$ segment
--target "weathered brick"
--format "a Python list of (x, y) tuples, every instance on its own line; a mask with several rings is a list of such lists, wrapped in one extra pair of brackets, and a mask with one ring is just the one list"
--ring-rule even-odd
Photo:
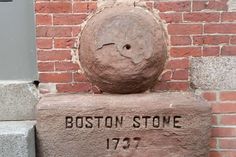
[(203, 94), (202, 92), (202, 97), (208, 101), (216, 101), (216, 93), (214, 92), (204, 92)]
[(220, 100), (223, 101), (236, 101), (236, 91), (223, 91), (225, 92), (221, 92), (220, 95)]
[(94, 2), (77, 2), (73, 4), (73, 12), (76, 13), (88, 13), (96, 10), (97, 6), (98, 5)]
[(170, 81), (171, 80), (172, 72), (173, 71), (166, 71), (161, 75), (161, 79), (159, 80), (164, 81)]
[(222, 149), (236, 149), (236, 139), (219, 139), (219, 147)]
[(51, 15), (47, 15), (43, 14), (44, 15), (37, 14), (36, 17), (36, 25), (52, 25), (52, 16)]
[(217, 151), (215, 150), (210, 152), (210, 157), (235, 157), (235, 151), (227, 150), (221, 150)]
[(72, 49), (70, 48), (74, 47), (75, 41), (77, 39), (71, 38), (55, 38), (54, 41), (54, 47), (57, 48), (67, 48)]
[(71, 62), (66, 62), (62, 61), (64, 62), (55, 62), (55, 71), (70, 71), (74, 70), (75, 71), (80, 69), (79, 65)]
[(38, 39), (36, 40), (37, 48), (44, 49), (51, 49), (52, 47), (52, 39)]
[(187, 91), (189, 88), (189, 82), (184, 81), (178, 82), (166, 82), (162, 81), (164, 82), (158, 82), (153, 89), (155, 91), (161, 90), (162, 91)]
[(178, 23), (182, 22), (182, 14), (180, 13), (159, 13), (159, 15), (161, 18), (163, 20), (167, 23)]
[(217, 147), (217, 139), (213, 138), (215, 139), (212, 138), (210, 141), (210, 145), (209, 143), (210, 148), (216, 149)]
[(82, 82), (83, 83), (68, 84), (58, 84), (56, 85), (57, 89), (58, 92), (61, 93), (74, 93), (83, 92), (87, 92), (91, 91), (91, 85), (90, 83)]
[(203, 56), (219, 56), (220, 52), (220, 47), (218, 46), (211, 47), (213, 46), (209, 47), (210, 46), (206, 47), (203, 47)]
[(173, 73), (172, 79), (175, 80), (188, 80), (188, 70), (174, 70)]
[(207, 10), (222, 11), (226, 11), (228, 8), (227, 4), (228, 0), (215, 0), (207, 1), (209, 0), (204, 1), (200, 0), (195, 0), (197, 1), (194, 0), (193, 3), (193, 11), (200, 11)]
[(216, 127), (212, 128), (212, 137), (235, 137), (236, 135), (236, 127)]
[(48, 61), (63, 60), (71, 60), (71, 51), (69, 50), (39, 50), (37, 54), (39, 62), (40, 61)]
[(217, 34), (215, 33), (224, 34), (236, 34), (236, 24), (206, 24), (204, 28), (204, 32), (206, 33)]
[(177, 46), (180, 45), (191, 45), (192, 41), (190, 37), (191, 36), (171, 36), (171, 45)]
[(39, 26), (38, 28), (37, 26), (37, 30), (36, 33), (37, 37), (71, 37), (72, 35), (72, 27), (59, 27), (43, 26)]
[(236, 12), (223, 12), (221, 16), (222, 21), (225, 22), (235, 22), (236, 20)]
[(84, 74), (78, 73), (77, 72), (73, 74), (73, 77), (75, 82), (89, 82), (87, 78), (86, 78)]
[(221, 50), (221, 55), (228, 56), (235, 56), (236, 54), (236, 46), (223, 46)]
[(215, 113), (236, 113), (236, 101), (235, 103), (231, 102), (233, 103), (213, 103), (212, 106), (212, 112)]
[(174, 1), (172, 2), (157, 2), (154, 4), (154, 8), (158, 9), (161, 12), (174, 11), (179, 12), (190, 11), (191, 9), (191, 2), (187, 1), (183, 1), (179, 2)]
[(236, 36), (232, 36), (230, 40), (231, 45), (232, 44), (236, 44)]
[(220, 119), (220, 124), (223, 125), (236, 125), (236, 113), (232, 115), (231, 114), (229, 115), (222, 115)]
[(54, 62), (39, 62), (38, 65), (38, 70), (41, 72), (53, 72), (54, 70)]
[(198, 57), (196, 56), (201, 56), (202, 52), (200, 47), (173, 47), (175, 48), (171, 48), (170, 51), (170, 55), (173, 57), (182, 57), (191, 56)]
[(182, 59), (173, 59), (167, 62), (167, 64), (166, 68), (169, 69), (185, 69), (189, 67), (189, 60), (186, 58)]
[(169, 24), (168, 27), (168, 33), (171, 35), (185, 35), (198, 34), (202, 34), (203, 28), (202, 30), (202, 25), (200, 24)]
[(198, 45), (214, 45), (225, 44), (229, 44), (229, 40), (230, 40), (229, 36), (225, 35), (227, 36), (221, 35), (205, 35), (201, 36), (194, 36), (193, 39), (193, 44)]
[(84, 14), (77, 14), (79, 15), (72, 14), (68, 15), (64, 14), (66, 15), (55, 15), (53, 18), (53, 24), (56, 25), (77, 25), (82, 24), (82, 23), (85, 19), (88, 16)]
[(72, 11), (72, 7), (71, 2), (42, 2), (44, 3), (40, 2), (42, 3), (36, 3), (36, 5), (35, 9), (37, 13), (71, 13)]
[(193, 22), (219, 22), (220, 18), (220, 13), (204, 13), (200, 12), (202, 13), (184, 13), (183, 15), (184, 21)]
[(45, 83), (68, 83), (72, 81), (72, 74), (70, 73), (64, 72), (66, 73), (41, 73), (39, 74), (39, 78), (40, 82)]

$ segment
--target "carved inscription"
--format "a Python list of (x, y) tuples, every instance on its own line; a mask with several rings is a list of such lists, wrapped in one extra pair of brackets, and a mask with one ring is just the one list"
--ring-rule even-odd
[[(182, 117), (179, 115), (167, 115), (145, 116), (135, 115), (133, 116), (66, 116), (65, 119), (65, 128), (68, 129), (110, 129), (112, 130), (121, 129), (124, 127), (128, 127), (131, 129), (162, 129), (167, 128), (169, 127), (178, 129), (182, 128), (181, 123)], [(142, 138), (137, 136), (138, 137), (113, 137), (104, 139), (104, 142), (106, 142), (106, 149), (109, 150), (115, 150), (120, 149), (118, 150), (138, 149), (139, 145), (142, 140)]]
[(137, 149), (141, 140), (141, 138), (140, 137), (128, 138), (130, 137), (126, 137), (124, 138), (114, 138), (110, 139), (108, 138), (106, 142), (107, 142), (107, 148), (108, 150), (112, 149), (115, 150), (119, 147), (120, 147), (125, 150), (130, 148), (134, 148)]
[[(74, 128), (78, 128), (82, 129), (83, 128), (87, 129), (96, 128), (120, 128), (124, 125), (125, 121), (128, 117), (120, 116), (66, 116), (65, 119), (65, 126), (67, 129)], [(180, 122), (182, 118), (182, 117), (178, 115), (166, 116), (142, 116), (136, 115), (132, 117), (132, 120), (128, 120), (126, 121), (131, 123), (128, 125), (132, 128), (154, 128), (154, 129), (170, 127), (175, 128), (181, 128)]]

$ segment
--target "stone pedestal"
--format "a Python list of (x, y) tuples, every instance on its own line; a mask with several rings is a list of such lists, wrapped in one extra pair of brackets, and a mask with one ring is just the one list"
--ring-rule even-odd
[(45, 157), (61, 156), (65, 157), (158, 157), (208, 157), (208, 143), (210, 135), (210, 128), (211, 110), (209, 105), (199, 98), (190, 93), (150, 93), (148, 94), (114, 95), (67, 95), (44, 97), (38, 105), (37, 112), (37, 135), (38, 157)]
[(35, 121), (6, 121), (4, 122), (0, 122), (0, 157), (35, 157), (35, 130), (34, 132)]

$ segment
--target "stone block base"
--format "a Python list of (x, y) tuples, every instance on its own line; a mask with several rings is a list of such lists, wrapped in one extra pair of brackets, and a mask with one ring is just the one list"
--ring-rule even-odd
[(34, 84), (32, 83), (18, 81), (20, 82), (0, 82), (0, 120), (4, 121), (5, 120), (9, 121), (9, 120), (13, 121), (24, 120), (35, 120), (35, 107), (39, 100), (39, 94), (38, 90)]
[(41, 100), (37, 108), (37, 135), (38, 157), (52, 157), (56, 156), (71, 157), (165, 157), (208, 157), (208, 144), (210, 136), (211, 109), (209, 105), (199, 98), (190, 93), (150, 93), (148, 94), (116, 95), (67, 95), (46, 97)]
[(7, 122), (0, 122), (0, 156), (3, 157), (35, 157), (35, 135), (34, 128), (35, 122), (25, 121), (9, 121)]

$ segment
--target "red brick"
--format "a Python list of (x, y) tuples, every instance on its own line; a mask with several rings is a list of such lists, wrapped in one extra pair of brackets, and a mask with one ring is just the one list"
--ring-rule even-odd
[(70, 27), (51, 27), (39, 26), (39, 28), (38, 26), (36, 30), (37, 34), (37, 37), (71, 37), (72, 35), (72, 28)]
[(222, 115), (221, 117), (220, 124), (225, 125), (236, 125), (236, 115)]
[(189, 68), (189, 60), (185, 58), (186, 59), (173, 59), (167, 62), (167, 64), (166, 68), (169, 69), (184, 69)]
[(161, 12), (173, 11), (178, 12), (190, 11), (191, 9), (191, 2), (187, 1), (184, 1), (180, 2), (156, 2), (155, 1), (154, 8), (158, 9)]
[(170, 81), (171, 80), (172, 72), (173, 71), (166, 71), (161, 75), (161, 79), (159, 80), (164, 81)]
[(208, 101), (216, 101), (216, 93), (214, 92), (204, 92), (203, 94), (202, 92), (202, 97)]
[(54, 15), (53, 20), (53, 24), (56, 25), (78, 25), (82, 23), (84, 21), (87, 16), (88, 15), (82, 14), (77, 15), (71, 14), (73, 15), (64, 14), (66, 15)]
[(188, 80), (188, 70), (175, 70), (173, 73), (172, 79), (175, 80)]
[(221, 18), (223, 22), (235, 22), (236, 20), (236, 12), (224, 12), (223, 14), (222, 12)]
[(55, 70), (58, 71), (68, 71), (75, 70), (73, 71), (78, 70), (80, 69), (79, 65), (71, 62), (55, 62)]
[(200, 24), (169, 24), (168, 27), (168, 31), (170, 35), (185, 35), (198, 34), (202, 34), (203, 28), (202, 30), (202, 25)]
[(209, 154), (209, 157), (222, 157), (219, 152), (215, 151), (211, 151)]
[(204, 1), (196, 0), (197, 1), (194, 0), (193, 3), (193, 11), (211, 10), (218, 11), (226, 11), (228, 9), (227, 4), (228, 0), (215, 0), (207, 1), (209, 0)]
[(236, 36), (232, 36), (230, 42), (232, 44), (236, 44)]
[(229, 151), (224, 150), (220, 150), (218, 151), (211, 151), (210, 153), (210, 157), (235, 157), (236, 152), (232, 150), (233, 151), (227, 150)]
[(236, 24), (206, 24), (204, 28), (205, 33), (209, 33), (216, 34), (214, 33), (225, 34), (236, 34)]
[(171, 36), (171, 45), (175, 46), (182, 45), (191, 45), (191, 41), (192, 43), (190, 36)]
[(236, 127), (216, 127), (212, 128), (212, 137), (235, 137), (236, 135)]
[(74, 84), (57, 84), (56, 87), (58, 92), (61, 93), (74, 93), (83, 92), (87, 92), (91, 91), (91, 84), (89, 83), (76, 83)]
[(36, 24), (39, 25), (52, 25), (52, 16), (50, 15), (36, 15)]
[(195, 56), (193, 57), (201, 56), (202, 54), (201, 48), (199, 47), (173, 47), (175, 48), (171, 48), (170, 53), (171, 56), (174, 57), (182, 57)]
[(193, 22), (219, 22), (220, 18), (220, 14), (218, 13), (205, 13), (200, 12), (196, 13), (184, 13), (183, 16), (184, 21)]
[(57, 39), (59, 38), (55, 38), (54, 41), (54, 47), (57, 48), (70, 48), (74, 47), (75, 39), (73, 38), (63, 38)]
[(187, 91), (189, 88), (189, 83), (187, 82), (168, 82), (168, 87), (170, 88), (167, 88), (173, 91)]
[(236, 91), (224, 91), (226, 92), (221, 92), (220, 95), (220, 100), (225, 101), (236, 101)]
[(38, 39), (36, 40), (37, 44), (37, 48), (44, 49), (51, 49), (52, 47), (52, 39)]
[(154, 86), (152, 90), (155, 91), (160, 91), (158, 90), (162, 91), (166, 91), (169, 90), (168, 87), (168, 82), (164, 81), (161, 81), (157, 82), (155, 86)]
[(189, 88), (189, 83), (187, 82), (159, 82), (159, 84), (158, 82), (154, 88), (154, 90), (170, 91), (187, 91)]
[(61, 60), (59, 61), (64, 60), (71, 60), (71, 54), (70, 50), (53, 50), (45, 51), (40, 50), (37, 54), (39, 62), (40, 61), (50, 61)]
[(79, 33), (81, 32), (81, 28), (77, 26), (75, 27), (73, 27), (72, 31), (73, 37), (78, 37)]
[(54, 62), (41, 62), (39, 63), (38, 64), (38, 70), (41, 72), (49, 72), (52, 71), (50, 72), (54, 71)]
[(216, 47), (203, 47), (203, 56), (219, 56), (220, 52), (220, 47), (218, 46), (214, 46)]
[(73, 77), (75, 82), (89, 82), (87, 78), (86, 79), (85, 75), (78, 73), (74, 73)]
[(35, 9), (37, 13), (68, 13), (72, 12), (72, 7), (71, 2), (46, 2), (44, 3), (36, 3), (36, 5)]
[(163, 20), (167, 23), (178, 23), (182, 22), (182, 14), (180, 13), (159, 13), (159, 15), (161, 18)]
[(98, 5), (94, 2), (77, 2), (73, 4), (73, 12), (76, 13), (86, 13), (91, 12), (96, 10), (97, 6)]
[(218, 123), (218, 116), (219, 115), (215, 114), (213, 116), (212, 114), (211, 121), (212, 126), (213, 125), (217, 125)]
[(211, 138), (213, 139), (210, 139), (210, 145), (209, 143), (210, 148), (215, 149), (217, 148), (217, 139), (213, 138), (215, 139)]
[(221, 50), (221, 55), (228, 56), (235, 56), (236, 54), (236, 46), (223, 46)]
[(72, 74), (70, 73), (40, 73), (39, 76), (40, 82), (45, 83), (68, 83), (72, 81)]
[(220, 149), (236, 149), (236, 139), (219, 139), (219, 145)]
[(228, 44), (230, 39), (229, 36), (215, 35), (205, 35), (203, 36), (194, 36), (193, 39), (193, 44), (198, 45), (215, 45), (224, 44)]
[(212, 106), (212, 112), (215, 113), (236, 113), (236, 103), (213, 103)]

